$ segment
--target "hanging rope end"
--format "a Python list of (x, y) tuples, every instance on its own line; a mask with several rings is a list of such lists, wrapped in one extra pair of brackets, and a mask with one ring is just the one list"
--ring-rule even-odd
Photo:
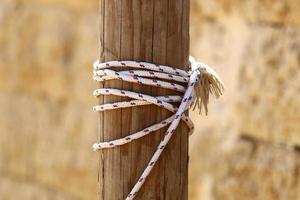
[(194, 111), (197, 106), (197, 109), (198, 107), (200, 114), (204, 108), (205, 111), (206, 116), (208, 113), (208, 105), (210, 96), (214, 96), (215, 98), (219, 98), (223, 93), (224, 89), (224, 85), (221, 79), (218, 75), (212, 68), (205, 64), (204, 63), (196, 62), (191, 59), (190, 58), (192, 70), (198, 70), (198, 80), (195, 86), (194, 91), (194, 96), (195, 98), (192, 104), (193, 108)]

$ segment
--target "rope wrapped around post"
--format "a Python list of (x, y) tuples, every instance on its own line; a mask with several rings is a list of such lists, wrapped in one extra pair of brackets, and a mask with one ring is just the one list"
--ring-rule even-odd
[[(128, 143), (169, 125), (164, 137), (158, 147), (138, 181), (128, 195), (126, 200), (132, 200), (136, 195), (142, 186), (160, 156), (162, 152), (174, 133), (180, 121), (183, 120), (190, 130), (189, 134), (192, 134), (194, 127), (193, 122), (185, 113), (191, 105), (198, 106), (200, 113), (203, 107), (207, 115), (207, 106), (210, 94), (219, 97), (224, 90), (224, 86), (220, 78), (212, 68), (203, 63), (197, 62), (190, 56), (190, 72), (163, 65), (159, 65), (145, 62), (129, 61), (112, 61), (101, 63), (98, 61), (95, 62), (93, 68), (94, 80), (100, 82), (108, 80), (117, 79), (124, 81), (141, 84), (170, 89), (182, 93), (182, 95), (160, 96), (152, 96), (135, 92), (111, 88), (102, 88), (94, 90), (93, 94), (97, 97), (101, 95), (112, 95), (128, 97), (133, 100), (112, 103), (93, 106), (94, 112), (101, 112), (106, 110), (110, 110), (128, 107), (139, 106), (153, 104), (166, 109), (174, 113), (172, 116), (158, 123), (123, 138), (118, 139), (106, 142), (95, 143), (93, 146), (94, 152), (106, 148), (111, 148)], [(131, 68), (134, 70), (116, 71), (112, 69), (116, 67), (121, 68)], [(179, 107), (173, 105), (174, 102), (181, 102)]]

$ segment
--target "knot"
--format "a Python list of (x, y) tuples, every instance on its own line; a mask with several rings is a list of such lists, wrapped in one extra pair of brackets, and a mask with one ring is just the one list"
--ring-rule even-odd
[(193, 109), (194, 111), (196, 107), (198, 108), (200, 113), (204, 108), (206, 116), (208, 113), (208, 106), (210, 95), (214, 96), (216, 98), (220, 97), (223, 93), (224, 89), (224, 85), (221, 79), (215, 71), (209, 66), (203, 63), (195, 61), (195, 59), (194, 58), (190, 56), (189, 61), (190, 61), (191, 73), (196, 71), (198, 74), (198, 79), (194, 88), (194, 100), (192, 103)]
[[(112, 95), (131, 98), (129, 100), (97, 105), (92, 108), (96, 112), (102, 112), (106, 110), (118, 109), (152, 104), (171, 111), (173, 115), (161, 121), (125, 137), (105, 142), (99, 142), (93, 145), (93, 149), (96, 151), (101, 149), (110, 148), (126, 144), (145, 136), (165, 127), (169, 126), (157, 148), (137, 183), (136, 183), (125, 200), (132, 200), (140, 189), (156, 163), (165, 147), (170, 140), (181, 120), (186, 124), (192, 133), (194, 127), (192, 122), (186, 113), (191, 104), (198, 107), (200, 111), (203, 107), (207, 115), (207, 105), (209, 101), (209, 96), (213, 95), (218, 98), (222, 93), (224, 89), (223, 83), (214, 70), (204, 63), (196, 62), (191, 56), (190, 61), (191, 72), (187, 72), (183, 70), (168, 66), (144, 62), (130, 61), (111, 61), (103, 63), (96, 61), (94, 64), (94, 80), (100, 82), (116, 79), (128, 82), (152, 86), (176, 91), (176, 95), (152, 96), (131, 91), (112, 88), (99, 88), (94, 91), (94, 96), (107, 95)], [(122, 70), (112, 70), (117, 67)], [(133, 69), (128, 70), (129, 67)], [(176, 103), (177, 105), (171, 104)]]

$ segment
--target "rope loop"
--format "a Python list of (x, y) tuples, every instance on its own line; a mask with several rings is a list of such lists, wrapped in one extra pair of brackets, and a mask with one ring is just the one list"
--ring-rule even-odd
[[(168, 125), (169, 126), (163, 138), (158, 147), (141, 176), (125, 200), (133, 200), (140, 189), (156, 163), (165, 147), (175, 132), (180, 120), (183, 120), (190, 130), (189, 135), (194, 131), (194, 126), (190, 118), (185, 113), (191, 106), (199, 108), (200, 112), (204, 107), (206, 115), (208, 111), (207, 106), (211, 94), (217, 98), (223, 93), (224, 85), (220, 78), (212, 68), (205, 64), (200, 62), (196, 62), (194, 58), (190, 57), (190, 72), (168, 66), (149, 63), (145, 62), (129, 61), (112, 61), (101, 63), (100, 61), (96, 61), (93, 66), (93, 79), (98, 82), (102, 82), (110, 80), (117, 79), (124, 81), (141, 84), (173, 90), (181, 94), (181, 95), (152, 96), (145, 94), (130, 91), (111, 88), (101, 88), (94, 90), (93, 94), (96, 98), (102, 95), (112, 95), (125, 97), (129, 97), (131, 100), (93, 106), (93, 112), (102, 112), (106, 110), (110, 110), (138, 106), (148, 105), (153, 104), (171, 111), (173, 115), (163, 120), (144, 129), (120, 139), (104, 142), (95, 143), (93, 146), (94, 151), (123, 145), (152, 133)], [(112, 69), (115, 68), (126, 68), (126, 70), (116, 71)], [(179, 108), (171, 103), (180, 103)], [(127, 69), (132, 67), (132, 71)]]

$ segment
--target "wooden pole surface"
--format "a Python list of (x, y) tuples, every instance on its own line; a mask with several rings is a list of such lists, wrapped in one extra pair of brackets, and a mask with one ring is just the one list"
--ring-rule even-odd
[[(100, 61), (121, 60), (129, 60), (144, 61), (168, 65), (187, 70), (189, 50), (189, 0), (100, 0)], [(164, 135), (166, 128), (123, 146), (99, 151), (99, 200), (124, 200), (142, 173)], [(188, 142), (188, 128), (181, 122), (176, 132), (162, 154), (159, 160), (137, 196), (136, 200), (187, 200)], [(107, 111), (99, 114), (99, 141), (106, 141), (123, 137), (140, 130), (171, 115), (170, 112), (153, 105)], [(169, 90), (129, 83), (114, 80), (105, 82), (102, 86), (136, 91), (152, 95), (175, 94)], [(101, 96), (99, 102), (104, 103), (126, 100), (125, 98), (110, 96)]]

